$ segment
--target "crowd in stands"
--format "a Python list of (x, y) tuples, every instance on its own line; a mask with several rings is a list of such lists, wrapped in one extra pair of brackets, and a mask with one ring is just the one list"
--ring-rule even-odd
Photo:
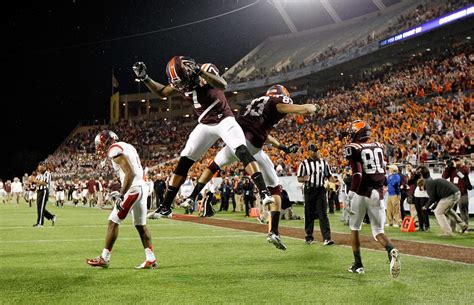
[[(226, 77), (228, 81), (238, 83), (260, 79), (264, 79), (306, 67), (318, 63), (323, 63), (328, 59), (340, 54), (352, 51), (396, 34), (415, 26), (445, 14), (467, 6), (471, 2), (468, 0), (450, 0), (445, 2), (420, 4), (416, 9), (406, 14), (399, 17), (392, 23), (387, 24), (387, 27), (380, 31), (369, 33), (365, 39), (355, 39), (338, 46), (330, 45), (311, 60), (298, 63), (292, 62), (284, 66), (270, 67), (258, 66), (259, 60), (261, 56), (258, 52), (254, 55), (242, 61), (233, 69), (232, 73), (227, 73)], [(244, 77), (238, 77), (239, 72), (253, 65), (255, 69), (248, 75)]]

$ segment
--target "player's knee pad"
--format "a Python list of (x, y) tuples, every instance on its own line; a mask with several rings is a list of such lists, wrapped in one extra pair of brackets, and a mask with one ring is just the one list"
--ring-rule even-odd
[(268, 190), (270, 191), (271, 195), (274, 195), (281, 196), (282, 190), (282, 186), (280, 185), (276, 185), (278, 186), (272, 187), (268, 186)]
[(181, 157), (178, 162), (178, 164), (174, 172), (174, 174), (184, 177), (186, 177), (189, 170), (194, 163), (194, 161), (186, 157)]
[(243, 162), (245, 168), (249, 163), (255, 161), (255, 159), (250, 153), (248, 149), (245, 145), (241, 145), (235, 149), (235, 154), (240, 161)]
[(208, 167), (208, 168), (213, 174), (219, 171), (220, 169), (219, 165), (213, 161), (212, 162)]

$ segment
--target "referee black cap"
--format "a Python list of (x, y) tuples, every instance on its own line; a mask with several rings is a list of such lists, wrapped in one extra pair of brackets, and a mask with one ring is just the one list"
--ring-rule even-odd
[(314, 152), (318, 151), (318, 149), (314, 144), (310, 144), (308, 147), (309, 152), (310, 151), (314, 151)]

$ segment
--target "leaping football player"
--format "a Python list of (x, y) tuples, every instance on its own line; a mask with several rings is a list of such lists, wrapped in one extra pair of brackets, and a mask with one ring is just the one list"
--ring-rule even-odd
[(242, 129), (236, 121), (224, 93), (227, 83), (219, 74), (217, 67), (211, 63), (197, 64), (192, 58), (181, 56), (175, 56), (168, 63), (166, 68), (169, 84), (163, 85), (153, 80), (148, 76), (144, 62), (135, 63), (133, 69), (138, 79), (146, 84), (149, 89), (159, 97), (166, 97), (177, 92), (186, 100), (192, 103), (199, 123), (191, 133), (183, 150), (177, 166), (171, 178), (161, 207), (148, 214), (148, 218), (172, 217), (171, 206), (192, 165), (203, 156), (203, 155), (220, 137), (243, 164), (246, 172), (250, 175), (259, 190), (263, 204), (267, 205), (275, 202), (267, 188), (262, 174), (256, 161), (246, 146), (245, 136)]
[(86, 260), (87, 264), (96, 267), (106, 268), (109, 266), (111, 253), (119, 232), (119, 226), (131, 210), (133, 218), (134, 224), (140, 236), (145, 252), (145, 262), (135, 267), (138, 269), (153, 269), (157, 267), (157, 263), (153, 250), (151, 235), (146, 226), (147, 201), (148, 191), (148, 185), (144, 180), (144, 176), (142, 166), (136, 149), (130, 144), (123, 142), (119, 142), (118, 136), (111, 131), (106, 130), (99, 133), (95, 138), (95, 142), (96, 152), (103, 157), (110, 159), (114, 170), (119, 177), (122, 185), (120, 192), (116, 191), (112, 192), (109, 196), (114, 205), (113, 210), (109, 216), (108, 227), (105, 242), (105, 246), (101, 255), (95, 258)]
[(397, 278), (400, 273), (400, 255), (384, 232), (384, 225), (386, 216), (383, 201), (383, 187), (386, 177), (385, 164), (383, 151), (383, 147), (380, 143), (374, 142), (370, 142), (371, 130), (370, 126), (365, 121), (357, 120), (351, 123), (348, 132), (352, 142), (345, 147), (345, 156), (348, 160), (352, 170), (352, 180), (349, 192), (347, 198), (347, 206), (350, 210), (349, 223), (351, 230), (351, 244), (355, 262), (349, 267), (348, 271), (354, 273), (364, 273), (364, 269), (360, 252), (360, 243), (359, 234), (365, 214), (368, 213), (373, 236), (387, 251), (390, 263), (390, 274), (392, 278)]
[[(279, 249), (286, 250), (286, 247), (282, 241), (279, 234), (279, 225), (281, 206), (281, 194), (282, 188), (277, 175), (272, 161), (263, 150), (263, 146), (266, 142), (278, 148), (286, 153), (292, 153), (297, 151), (299, 147), (298, 143), (287, 147), (280, 143), (274, 138), (269, 135), (271, 130), (288, 114), (312, 114), (319, 110), (319, 106), (312, 104), (297, 105), (293, 103), (288, 90), (283, 85), (274, 85), (268, 89), (265, 95), (255, 99), (246, 107), (245, 113), (237, 118), (237, 121), (242, 128), (246, 138), (246, 144), (261, 169), (265, 181), (275, 202), (269, 206), (270, 212), (270, 217), (267, 241), (273, 244)], [(228, 145), (218, 152), (213, 162), (204, 171), (200, 177), (196, 186), (191, 195), (185, 200), (181, 206), (186, 207), (194, 205), (194, 201), (205, 185), (209, 182), (213, 175), (223, 167), (232, 163), (238, 160), (236, 156)]]

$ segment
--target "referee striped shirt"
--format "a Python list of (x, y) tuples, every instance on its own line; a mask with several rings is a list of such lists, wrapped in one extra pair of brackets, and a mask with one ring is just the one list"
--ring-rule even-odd
[(51, 173), (48, 171), (46, 171), (42, 174), (38, 174), (36, 178), (37, 180), (42, 181), (47, 183), (47, 185), (39, 185), (38, 187), (38, 191), (47, 190), (49, 190), (51, 186)]
[(297, 177), (309, 176), (311, 178), (305, 182), (305, 187), (307, 188), (320, 187), (324, 187), (325, 179), (331, 176), (332, 174), (329, 167), (328, 163), (324, 160), (320, 159), (315, 160), (311, 158), (308, 158), (301, 162), (298, 168)]

